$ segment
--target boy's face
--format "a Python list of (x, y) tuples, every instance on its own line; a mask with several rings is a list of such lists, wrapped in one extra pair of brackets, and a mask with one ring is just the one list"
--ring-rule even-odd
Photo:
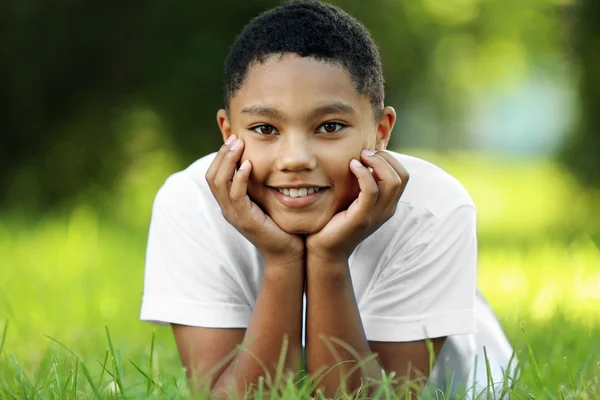
[[(359, 94), (345, 68), (310, 58), (289, 54), (270, 56), (263, 64), (255, 63), (250, 67), (242, 87), (231, 100), (229, 116), (223, 109), (218, 112), (218, 122), (225, 140), (233, 133), (244, 139), (245, 147), (241, 162), (248, 158), (253, 165), (247, 193), (284, 231), (297, 234), (310, 234), (321, 230), (335, 214), (347, 208), (358, 195), (359, 189), (357, 180), (348, 167), (352, 158), (360, 160), (360, 152), (364, 149), (385, 150), (395, 119), (395, 110), (387, 107), (378, 121), (374, 120), (372, 106), (368, 98)], [(319, 188), (318, 192), (313, 192), (312, 188)]]

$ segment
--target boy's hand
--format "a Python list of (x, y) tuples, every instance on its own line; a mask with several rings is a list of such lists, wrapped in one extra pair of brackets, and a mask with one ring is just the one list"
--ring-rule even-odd
[[(350, 170), (357, 177), (360, 189), (358, 197), (347, 209), (335, 215), (321, 231), (307, 237), (306, 242), (308, 255), (330, 260), (342, 260), (346, 261), (359, 243), (374, 232), (394, 214), (399, 200), (409, 179), (409, 175), (405, 168), (390, 154), (384, 151), (375, 152), (364, 150), (361, 154), (362, 164), (356, 160), (352, 160), (350, 164)], [(369, 171), (367, 167), (371, 167), (373, 172)]]
[(207, 171), (205, 176), (212, 192), (219, 204), (225, 219), (250, 241), (256, 246), (267, 264), (286, 264), (303, 260), (305, 246), (302, 238), (285, 232), (248, 197), (247, 186), (252, 166), (249, 160), (244, 161), (236, 172), (236, 165), (240, 160), (244, 146), (244, 141), (233, 134), (221, 148)]

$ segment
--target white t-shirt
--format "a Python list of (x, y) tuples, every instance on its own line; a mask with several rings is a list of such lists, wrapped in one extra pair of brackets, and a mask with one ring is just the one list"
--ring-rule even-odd
[[(349, 259), (349, 263), (355, 294), (367, 339), (373, 341), (411, 341), (444, 336), (474, 333), (476, 328), (475, 311), (477, 250), (476, 227), (476, 211), (470, 196), (458, 181), (438, 167), (421, 159), (392, 152), (410, 173), (410, 179), (393, 217), (357, 247)], [(149, 233), (141, 319), (159, 323), (174, 323), (200, 327), (231, 328), (248, 326), (260, 288), (264, 263), (257, 249), (226, 221), (205, 179), (206, 170), (215, 157), (214, 153), (200, 159), (186, 169), (169, 177), (156, 196)]]

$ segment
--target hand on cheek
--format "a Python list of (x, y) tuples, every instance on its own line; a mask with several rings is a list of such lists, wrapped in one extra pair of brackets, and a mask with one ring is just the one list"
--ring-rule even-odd
[(294, 264), (294, 261), (302, 260), (304, 255), (304, 241), (298, 236), (287, 233), (281, 230), (268, 215), (264, 213), (256, 203), (252, 201), (248, 195), (248, 182), (254, 165), (247, 159), (240, 163), (244, 147), (244, 141), (233, 136), (222, 147), (213, 161), (206, 174), (206, 179), (213, 194), (217, 201), (226, 220), (251, 242), (256, 246), (267, 264)]
[[(361, 154), (360, 161), (353, 159), (349, 165), (350, 170), (357, 179), (360, 190), (358, 196), (347, 209), (335, 215), (321, 231), (307, 237), (306, 243), (308, 255), (335, 260), (347, 260), (351, 253), (359, 243), (375, 231), (394, 214), (398, 202), (405, 188), (409, 178), (408, 172), (392, 155), (384, 151), (376, 152), (365, 150)], [(368, 169), (372, 167), (372, 172)]]

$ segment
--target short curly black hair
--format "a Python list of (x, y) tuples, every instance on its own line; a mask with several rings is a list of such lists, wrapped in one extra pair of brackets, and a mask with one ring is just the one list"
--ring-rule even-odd
[(384, 93), (384, 81), (378, 48), (365, 27), (349, 14), (334, 6), (318, 0), (294, 0), (267, 11), (250, 21), (237, 38), (231, 47), (225, 63), (224, 84), (224, 94), (225, 108), (229, 110), (230, 101), (240, 89), (252, 63), (265, 61), (272, 54), (295, 53), (303, 57), (309, 57), (343, 66), (348, 70), (358, 92), (362, 95), (368, 97), (377, 115), (383, 109)]

